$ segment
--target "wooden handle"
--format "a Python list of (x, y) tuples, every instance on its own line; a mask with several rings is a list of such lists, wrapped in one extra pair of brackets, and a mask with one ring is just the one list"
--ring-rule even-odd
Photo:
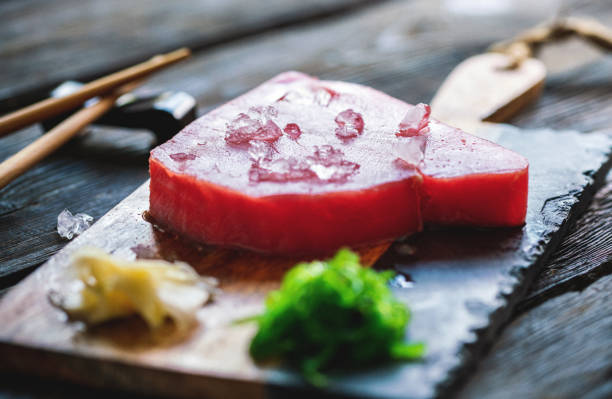
[(0, 163), (0, 190), (12, 181), (60, 147), (85, 127), (100, 117), (105, 113), (112, 108), (118, 97), (136, 87), (141, 82), (132, 82), (121, 87), (113, 93), (102, 98), (96, 103), (77, 112), (63, 121), (47, 133), (42, 136), (11, 157)]
[(534, 56), (544, 45), (565, 39), (571, 36), (575, 36), (587, 41), (600, 48), (605, 51), (612, 51), (612, 30), (598, 21), (594, 19), (575, 17), (567, 17), (555, 21), (551, 24), (542, 25), (525, 31), (511, 40), (507, 40), (493, 44), (490, 48), (491, 51), (505, 54), (511, 57), (511, 61), (508, 65), (509, 68), (516, 68), (525, 60)]
[(477, 135), (482, 122), (502, 122), (506, 121), (516, 114), (525, 106), (539, 97), (546, 75), (546, 69), (543, 63), (537, 59), (529, 58), (513, 69), (508, 69), (507, 65), (512, 61), (508, 55), (496, 53), (475, 55), (465, 60), (454, 69), (443, 83), (431, 102), (432, 116), (441, 121)]
[(155, 56), (147, 61), (93, 81), (85, 85), (79, 90), (69, 95), (59, 98), (50, 98), (39, 102), (7, 115), (0, 117), (0, 137), (18, 129), (49, 118), (78, 107), (90, 98), (108, 93), (119, 86), (141, 78), (167, 66), (175, 63), (186, 58), (190, 55), (190, 50), (185, 47), (170, 53)]
[(494, 44), (490, 49), (492, 53), (478, 55), (468, 58), (456, 67), (441, 86), (431, 103), (433, 116), (438, 119), (476, 135), (482, 122), (504, 122), (516, 114), (525, 106), (539, 97), (546, 75), (545, 65), (533, 57), (537, 50), (546, 44), (560, 40), (572, 35), (580, 37), (596, 45), (605, 50), (612, 51), (612, 30), (595, 20), (582, 18), (564, 18), (548, 24), (529, 29), (513, 39)]

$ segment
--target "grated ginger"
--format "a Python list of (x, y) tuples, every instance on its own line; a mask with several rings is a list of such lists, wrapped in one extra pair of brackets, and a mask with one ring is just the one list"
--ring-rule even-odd
[(53, 292), (50, 296), (51, 302), (64, 311), (71, 319), (82, 321), (89, 325), (94, 325), (113, 319), (139, 314), (152, 330), (161, 326), (167, 318), (171, 319), (180, 330), (195, 322), (195, 312), (211, 299), (216, 289), (216, 280), (199, 276), (195, 270), (187, 264), (182, 262), (171, 263), (160, 260), (142, 260), (128, 261), (110, 255), (99, 249), (93, 248), (82, 248), (74, 254), (72, 262), (76, 279), (74, 286), (65, 293)]

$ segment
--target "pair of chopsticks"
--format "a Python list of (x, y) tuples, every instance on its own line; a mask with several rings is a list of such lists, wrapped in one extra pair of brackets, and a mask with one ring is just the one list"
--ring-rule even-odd
[(0, 163), (0, 189), (4, 187), (44, 158), (56, 150), (85, 127), (111, 109), (119, 97), (140, 85), (147, 76), (161, 69), (184, 59), (190, 55), (190, 49), (184, 48), (166, 54), (156, 55), (149, 60), (93, 81), (85, 85), (77, 91), (69, 95), (58, 98), (49, 98), (4, 116), (0, 117), (0, 138), (16, 130), (41, 121), (78, 107), (91, 98), (98, 96), (102, 96), (97, 102), (76, 112), (39, 138), (17, 153)]

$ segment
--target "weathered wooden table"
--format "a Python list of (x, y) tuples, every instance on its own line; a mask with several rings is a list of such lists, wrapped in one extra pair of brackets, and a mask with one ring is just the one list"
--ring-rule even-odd
[[(485, 50), (490, 43), (511, 36), (559, 12), (597, 17), (603, 24), (612, 25), (612, 4), (608, 1), (480, 1), (458, 0), (389, 2), (354, 0), (189, 1), (177, 2), (99, 0), (86, 2), (75, 0), (46, 1), (32, 0), (1, 2), (0, 47), (0, 114), (46, 96), (50, 88), (66, 79), (87, 80), (167, 50), (187, 44), (196, 52), (191, 60), (154, 77), (146, 87), (185, 90), (198, 98), (200, 114), (280, 72), (291, 68), (319, 76), (367, 84), (412, 103), (428, 101), (448, 72), (462, 59)], [(612, 197), (612, 177), (552, 256), (515, 316), (457, 396), (468, 398), (546, 397), (565, 398), (603, 398), (612, 395)], [(64, 208), (100, 217), (147, 179), (147, 137), (116, 128), (98, 132), (112, 139), (113, 145), (95, 153), (83, 153), (74, 146), (66, 147), (0, 192), (0, 292), (7, 290), (67, 243), (55, 233), (56, 215)], [(551, 72), (541, 99), (512, 123), (522, 127), (546, 127), (587, 131), (612, 129), (612, 58), (573, 40), (541, 54)], [(35, 398), (105, 396), (109, 393), (20, 376), (1, 375), (0, 398)], [(41, 127), (35, 126), (0, 140), (0, 160), (13, 153), (41, 134)]]

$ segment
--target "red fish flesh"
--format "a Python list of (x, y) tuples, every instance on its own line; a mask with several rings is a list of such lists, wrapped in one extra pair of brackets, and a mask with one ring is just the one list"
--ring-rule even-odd
[(200, 242), (278, 254), (311, 254), (328, 253), (342, 246), (355, 246), (385, 241), (421, 230), (424, 224), (491, 226), (515, 226), (524, 223), (527, 205), (528, 162), (525, 158), (500, 146), (429, 118), (430, 108), (423, 104), (413, 106), (371, 88), (344, 82), (324, 81), (296, 72), (286, 72), (201, 117), (168, 141), (153, 150), (150, 159), (150, 214), (160, 225)]

